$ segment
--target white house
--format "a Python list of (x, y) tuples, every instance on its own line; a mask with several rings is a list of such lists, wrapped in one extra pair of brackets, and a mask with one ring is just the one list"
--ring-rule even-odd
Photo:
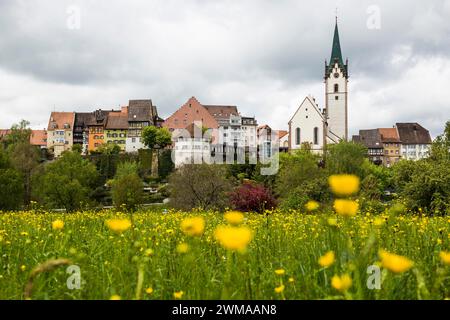
[(211, 163), (212, 159), (211, 154), (211, 136), (203, 133), (201, 122), (195, 122), (187, 127), (186, 129), (177, 129), (173, 133), (173, 142), (172, 159), (176, 168), (186, 164), (194, 164)]

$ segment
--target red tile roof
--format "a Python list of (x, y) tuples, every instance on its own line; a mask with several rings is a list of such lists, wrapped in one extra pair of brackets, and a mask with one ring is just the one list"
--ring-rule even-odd
[(32, 130), (32, 132), (30, 138), (30, 144), (37, 146), (47, 146), (47, 131), (45, 130)]
[(395, 142), (399, 143), (400, 141), (399, 135), (397, 129), (395, 128), (382, 128), (378, 129), (381, 136), (382, 142)]
[(48, 126), (48, 130), (65, 129), (65, 126), (66, 125), (70, 126), (66, 129), (73, 129), (75, 117), (75, 113), (73, 112), (52, 112), (50, 117)]

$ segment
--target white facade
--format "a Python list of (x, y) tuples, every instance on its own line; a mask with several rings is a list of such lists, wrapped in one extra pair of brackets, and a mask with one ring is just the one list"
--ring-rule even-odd
[(218, 130), (219, 134), (219, 144), (225, 144), (231, 146), (235, 144), (240, 147), (249, 147), (256, 148), (257, 144), (257, 124), (255, 120), (252, 121), (247, 118), (231, 115), (229, 119), (220, 121)]
[(145, 145), (142, 142), (140, 137), (127, 137), (125, 151), (128, 153), (138, 152), (139, 149), (146, 149)]
[(323, 118), (322, 113), (315, 102), (313, 97), (309, 96), (304, 99), (294, 115), (289, 122), (289, 149), (292, 150), (300, 149), (303, 143), (310, 143), (312, 151), (319, 152), (323, 149)]
[(211, 145), (209, 140), (200, 138), (184, 138), (180, 137), (174, 144), (173, 155), (173, 160), (176, 168), (186, 164), (194, 164), (211, 163)]
[(329, 74), (325, 81), (326, 93), (326, 112), (328, 123), (328, 143), (337, 143), (341, 140), (348, 140), (348, 114), (347, 110), (348, 88), (348, 80), (338, 63), (335, 63), (333, 70)]
[(430, 149), (430, 145), (428, 144), (402, 144), (401, 147), (401, 153), (402, 159), (411, 160), (418, 160), (426, 158), (429, 156)]

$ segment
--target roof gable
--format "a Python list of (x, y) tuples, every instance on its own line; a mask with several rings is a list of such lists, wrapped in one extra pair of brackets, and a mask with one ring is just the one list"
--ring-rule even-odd
[(219, 127), (219, 125), (217, 121), (210, 113), (195, 97), (191, 97), (186, 103), (177, 110), (169, 117), (164, 121), (163, 126), (164, 127), (172, 129), (185, 129), (188, 125), (197, 121), (202, 121), (204, 127), (215, 129)]
[(48, 126), (48, 130), (65, 129), (73, 129), (75, 118), (75, 113), (73, 112), (52, 112), (49, 121)]
[(297, 115), (303, 106), (307, 103), (315, 110), (322, 120), (323, 120), (323, 116), (321, 112), (319, 110), (315, 102), (315, 101), (312, 100), (312, 97), (308, 96), (307, 95), (296, 111), (289, 121), (288, 123), (291, 123), (292, 121)]

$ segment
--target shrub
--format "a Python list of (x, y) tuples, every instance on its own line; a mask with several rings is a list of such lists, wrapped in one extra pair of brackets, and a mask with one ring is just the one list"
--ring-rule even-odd
[(240, 186), (233, 191), (230, 195), (230, 201), (234, 209), (237, 210), (247, 212), (256, 212), (261, 213), (268, 209), (272, 209), (276, 207), (276, 200), (270, 191), (270, 190), (261, 185), (251, 182), (246, 182)]
[(228, 199), (227, 195), (231, 190), (231, 186), (230, 182), (226, 180), (226, 168), (222, 165), (194, 164), (188, 164), (183, 166), (169, 176), (169, 186), (171, 197), (171, 205), (178, 209), (190, 210), (194, 208), (209, 209), (224, 209), (228, 204)]
[(125, 207), (126, 209), (131, 211), (136, 210), (139, 205), (142, 204), (143, 198), (143, 182), (140, 178), (137, 173), (137, 167), (135, 163), (126, 162), (119, 165), (116, 175), (112, 183), (112, 200), (117, 209)]

